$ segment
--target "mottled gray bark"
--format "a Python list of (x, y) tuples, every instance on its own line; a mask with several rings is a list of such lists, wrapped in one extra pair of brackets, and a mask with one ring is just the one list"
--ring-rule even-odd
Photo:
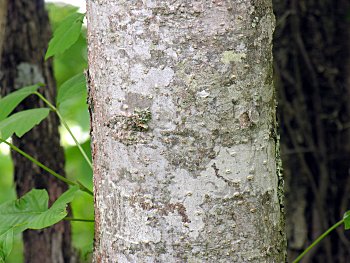
[(96, 227), (94, 262), (285, 262), (285, 248), (283, 206), (283, 184), (276, 161), (277, 147), (275, 115), (275, 95), (273, 86), (271, 44), (274, 25), (271, 0), (247, 1), (162, 1), (158, 0), (140, 1), (95, 0), (88, 1), (89, 83), (90, 110), (92, 115), (92, 149), (94, 164)]

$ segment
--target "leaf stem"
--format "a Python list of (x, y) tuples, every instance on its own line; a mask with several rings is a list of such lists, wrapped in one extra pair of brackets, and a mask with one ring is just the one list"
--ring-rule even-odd
[(20, 154), (46, 171), (57, 178), (58, 179), (70, 185), (78, 185), (81, 190), (93, 196), (93, 192), (91, 191), (80, 183), (81, 182), (74, 182), (60, 175), (37, 160), (17, 147), (14, 145), (1, 138), (0, 139), (0, 143), (3, 142), (9, 146), (12, 149)]
[(92, 196), (93, 196), (93, 192), (91, 191), (86, 187), (79, 181), (76, 181), (76, 183), (82, 191), (86, 192)]
[(77, 218), (65, 217), (64, 220), (71, 221), (85, 222), (89, 222), (94, 223), (95, 221), (96, 220), (86, 219), (81, 219)]
[(0, 142), (4, 142), (6, 144), (12, 149), (19, 153), (23, 156), (30, 160), (30, 161), (34, 163), (43, 169), (57, 178), (62, 181), (70, 185), (75, 185), (77, 184), (64, 177), (58, 174), (51, 169), (46, 166), (28, 154), (21, 150), (19, 148), (12, 144), (1, 138), (0, 137)]
[(332, 226), (319, 237), (308, 247), (291, 263), (296, 263), (300, 261), (304, 256), (307, 252), (308, 252), (315, 246), (323, 239), (332, 231), (342, 224), (344, 223), (344, 219), (343, 219), (339, 221)]
[(74, 141), (79, 150), (90, 167), (92, 169), (93, 167), (91, 162), (87, 155), (75, 137), (64, 119), (56, 107), (47, 100), (43, 95), (38, 92), (33, 93), (38, 96), (41, 99), (56, 113), (60, 120), (63, 125), (69, 133)]

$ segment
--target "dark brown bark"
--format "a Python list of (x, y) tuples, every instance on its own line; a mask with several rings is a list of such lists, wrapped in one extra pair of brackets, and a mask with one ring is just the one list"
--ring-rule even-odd
[[(44, 0), (29, 1), (25, 0), (10, 0), (8, 4), (8, 18), (6, 26), (6, 36), (2, 54), (1, 75), (1, 95), (7, 94), (21, 87), (34, 84), (43, 81), (47, 86), (40, 90), (49, 101), (54, 101), (56, 90), (51, 61), (45, 62), (44, 56), (51, 33), (47, 14), (44, 8)], [(62, 222), (50, 228), (39, 231), (27, 231), (23, 234), (25, 253), (25, 262), (41, 263), (64, 262), (72, 262), (71, 258), (70, 223)], [(60, 144), (58, 129), (58, 118), (51, 113), (48, 119), (21, 138), (13, 138), (15, 145), (60, 174), (64, 174), (64, 154)], [(15, 167), (15, 177), (17, 192), (20, 197), (33, 188), (44, 188), (48, 190), (51, 204), (63, 192), (67, 189), (67, 185), (59, 181), (23, 157), (14, 152), (12, 154)], [(36, 96), (32, 96), (19, 106), (18, 110), (45, 106)]]
[[(0, 54), (2, 49), (4, 41), (4, 36), (6, 23), (7, 13), (7, 0), (0, 0)], [(1, 63), (1, 54), (0, 56), (0, 65)]]
[[(296, 0), (274, 0), (277, 22), (277, 29), (275, 35), (275, 47), (274, 52), (276, 65), (275, 69), (279, 94), (279, 112), (281, 127), (281, 142), (286, 181), (286, 205), (289, 252), (289, 258), (293, 259), (329, 227), (341, 219), (345, 211), (350, 208), (349, 199), (350, 181), (349, 177), (350, 161), (350, 138), (349, 79), (349, 24), (350, 2), (345, 0), (320, 0), (316, 1)], [(349, 235), (340, 228), (317, 247), (307, 254), (303, 262), (349, 262), (350, 254), (350, 242)]]

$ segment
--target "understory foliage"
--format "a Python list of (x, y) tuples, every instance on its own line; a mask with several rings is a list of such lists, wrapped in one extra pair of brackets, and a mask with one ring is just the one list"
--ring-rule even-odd
[[(41, 90), (45, 89), (45, 83), (40, 83), (28, 87), (24, 87), (0, 99), (0, 143), (6, 144), (13, 150), (21, 154), (57, 178), (72, 186), (64, 193), (49, 207), (48, 202), (48, 192), (44, 189), (34, 189), (17, 199), (4, 202), (6, 196), (0, 196), (0, 256), (0, 262), (18, 262), (23, 260), (18, 251), (18, 242), (19, 234), (27, 229), (41, 229), (52, 225), (62, 220), (71, 220), (73, 227), (73, 243), (79, 249), (82, 256), (82, 261), (86, 260), (92, 250), (93, 225), (80, 222), (93, 222), (93, 211), (92, 184), (91, 158), (89, 151), (89, 140), (80, 145), (67, 123), (80, 127), (87, 132), (89, 125), (89, 119), (86, 102), (86, 83), (83, 69), (87, 67), (85, 30), (82, 25), (85, 14), (78, 13), (77, 8), (70, 6), (57, 6), (49, 3), (48, 8), (54, 31), (53, 37), (50, 42), (45, 59), (54, 56), (55, 77), (59, 87), (54, 105), (41, 95)], [(77, 145), (65, 147), (67, 178), (61, 176), (12, 144), (9, 138), (13, 136), (21, 137), (48, 116), (51, 111), (57, 114), (61, 121), (62, 125), (72, 137)], [(31, 109), (13, 113), (16, 107), (28, 96), (37, 96), (45, 102), (46, 107)], [(75, 218), (67, 217), (67, 206), (70, 202)], [(13, 197), (13, 187), (8, 187), (10, 192)], [(9, 254), (13, 248), (17, 250), (16, 253)], [(5, 157), (1, 156), (1, 162), (4, 162)], [(7, 175), (11, 174), (10, 170)]]
[[(274, 63), (275, 83), (278, 96), (278, 106), (281, 141), (281, 155), (283, 163), (285, 183), (286, 225), (288, 244), (288, 258), (290, 262), (300, 253), (318, 236), (337, 221), (349, 207), (350, 203), (349, 195), (350, 185), (349, 169), (350, 159), (350, 145), (349, 68), (349, 52), (350, 0), (322, 0), (318, 1), (296, 0), (287, 1), (275, 0), (273, 2), (276, 19), (276, 27), (274, 37)], [(350, 233), (339, 228), (306, 256), (304, 262), (349, 262), (350, 254)]]

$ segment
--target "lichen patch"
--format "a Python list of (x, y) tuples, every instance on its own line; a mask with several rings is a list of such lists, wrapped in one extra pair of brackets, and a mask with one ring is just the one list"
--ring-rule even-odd
[(232, 51), (226, 51), (222, 53), (221, 61), (225, 64), (230, 64), (232, 62), (241, 62), (246, 58), (246, 54), (244, 53), (236, 53)]
[(150, 110), (147, 108), (141, 110), (136, 108), (132, 114), (125, 113), (124, 115), (119, 115), (115, 116), (105, 124), (112, 132), (112, 137), (118, 141), (126, 145), (130, 145), (138, 143), (146, 143), (150, 141), (152, 137), (148, 132), (149, 130), (149, 122), (151, 121), (152, 117)]

